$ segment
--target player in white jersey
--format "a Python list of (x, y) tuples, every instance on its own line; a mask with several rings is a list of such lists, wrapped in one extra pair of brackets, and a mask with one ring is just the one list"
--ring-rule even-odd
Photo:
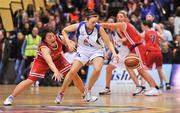
[(103, 56), (104, 58), (104, 48), (102, 43), (101, 40), (102, 39), (109, 48), (111, 50), (113, 58), (117, 59), (118, 61), (118, 57), (115, 51), (114, 47), (104, 29), (98, 24), (97, 24), (99, 17), (93, 10), (88, 10), (86, 11), (85, 12), (86, 20), (82, 22), (65, 27), (62, 31), (62, 34), (66, 41), (69, 50), (75, 50), (75, 44), (72, 44), (68, 38), (68, 33), (71, 32), (76, 32), (76, 34), (78, 45), (77, 50), (77, 54), (71, 68), (66, 77), (63, 83), (60, 93), (63, 93), (64, 89), (66, 89), (74, 76), (73, 75), (78, 72), (81, 67), (89, 61), (91, 61), (94, 67), (92, 74), (88, 83), (87, 89), (84, 96), (85, 100), (90, 101), (96, 101), (98, 98), (94, 96), (91, 96), (91, 89), (98, 78), (102, 68), (104, 61)]
[[(119, 62), (117, 63), (112, 60), (110, 62), (107, 66), (106, 69), (106, 86), (104, 90), (98, 93), (101, 95), (109, 95), (111, 92), (110, 87), (110, 83), (112, 76), (112, 72), (116, 67), (120, 67), (122, 70), (125, 69), (124, 62), (124, 58), (129, 54), (129, 50), (127, 46), (123, 45), (121, 37), (120, 37), (116, 31), (109, 31), (109, 35), (111, 38), (112, 43), (113, 41), (114, 47), (115, 47), (117, 52), (118, 52)], [(110, 17), (107, 21), (107, 22), (111, 22), (114, 23), (114, 22), (113, 18)], [(109, 56), (109, 52), (111, 51), (107, 51), (105, 57), (108, 57)]]

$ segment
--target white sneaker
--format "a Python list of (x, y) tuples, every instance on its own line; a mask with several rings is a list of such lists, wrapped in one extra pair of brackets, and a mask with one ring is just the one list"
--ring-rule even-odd
[(5, 106), (11, 106), (13, 102), (14, 98), (11, 94), (10, 96), (7, 97), (3, 104)]
[(58, 94), (56, 98), (55, 99), (55, 103), (58, 104), (62, 103), (63, 97), (64, 99), (64, 94)]
[(103, 91), (99, 92), (99, 95), (110, 95), (111, 94), (111, 90), (109, 88), (105, 88)]
[(99, 97), (93, 96), (91, 96), (91, 92), (89, 91), (85, 91), (84, 94), (83, 99), (87, 102), (94, 102), (99, 99), (97, 98)]
[(39, 87), (39, 81), (36, 81), (34, 87)]
[(155, 88), (151, 88), (145, 92), (144, 95), (147, 96), (157, 96), (161, 94), (161, 91)]
[(136, 96), (143, 93), (145, 91), (145, 87), (143, 86), (136, 86), (135, 90), (133, 92), (133, 96)]

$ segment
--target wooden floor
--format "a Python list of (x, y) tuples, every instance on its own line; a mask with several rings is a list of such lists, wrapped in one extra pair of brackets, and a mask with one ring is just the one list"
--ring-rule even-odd
[(72, 86), (66, 91), (64, 100), (62, 104), (58, 105), (54, 104), (54, 99), (56, 96), (57, 92), (59, 88), (57, 87), (46, 87), (32, 88), (28, 90), (27, 90), (15, 99), (13, 106), (3, 106), (2, 104), (4, 100), (11, 92), (14, 88), (16, 86), (12, 85), (1, 85), (0, 88), (0, 112), (7, 113), (45, 113), (43, 112), (50, 113), (104, 113), (120, 113), (118, 112), (124, 113), (122, 112), (129, 113), (180, 113), (180, 87), (174, 87), (169, 91), (164, 91), (163, 95), (159, 96), (149, 97), (145, 96), (141, 96), (133, 97), (131, 94), (132, 90), (133, 90), (132, 86), (120, 86), (112, 89), (112, 94), (107, 96), (99, 96), (98, 93), (101, 89), (104, 89), (102, 87), (98, 87), (94, 88), (93, 89), (92, 93), (100, 98), (97, 101), (93, 103), (88, 103), (84, 102), (80, 94), (76, 88)]

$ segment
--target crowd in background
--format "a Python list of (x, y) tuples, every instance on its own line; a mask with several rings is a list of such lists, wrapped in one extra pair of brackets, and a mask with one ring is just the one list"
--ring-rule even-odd
[[(41, 40), (41, 32), (44, 26), (48, 27), (54, 30), (59, 33), (61, 33), (61, 30), (66, 26), (70, 24), (78, 22), (84, 19), (84, 9), (86, 8), (95, 10), (100, 16), (100, 21), (105, 21), (112, 16), (116, 17), (117, 12), (120, 10), (127, 10), (130, 22), (134, 25), (139, 32), (142, 32), (140, 24), (145, 18), (148, 13), (151, 13), (155, 18), (154, 22), (158, 24), (163, 32), (165, 41), (161, 43), (161, 48), (163, 56), (163, 64), (180, 64), (180, 7), (178, 7), (178, 0), (58, 0), (55, 4), (51, 5), (47, 5), (45, 9), (43, 8), (38, 8), (36, 11), (32, 3), (28, 5), (27, 9), (23, 10), (17, 10), (13, 15), (14, 31), (10, 32), (6, 32), (3, 28), (2, 22), (0, 19), (0, 83), (18, 83), (27, 77), (27, 74), (30, 69), (31, 63), (36, 55), (36, 51), (38, 44)], [(40, 82), (45, 85), (53, 84), (58, 85), (58, 83), (52, 82), (48, 78)], [(87, 72), (87, 67), (84, 67), (79, 74), (82, 74), (82, 78), (84, 79)], [(6, 80), (6, 74), (12, 74), (16, 77), (9, 81)], [(51, 70), (47, 74), (51, 74)], [(14, 64), (12, 68), (12, 64)], [(11, 70), (11, 72), (8, 71)]]

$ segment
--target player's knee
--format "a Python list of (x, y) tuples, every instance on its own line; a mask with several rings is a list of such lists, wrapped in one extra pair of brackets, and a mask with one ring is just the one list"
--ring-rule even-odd
[(94, 72), (97, 73), (99, 73), (101, 70), (101, 68), (94, 68)]
[(77, 71), (72, 69), (69, 71), (70, 76), (71, 75), (73, 75), (77, 73)]

